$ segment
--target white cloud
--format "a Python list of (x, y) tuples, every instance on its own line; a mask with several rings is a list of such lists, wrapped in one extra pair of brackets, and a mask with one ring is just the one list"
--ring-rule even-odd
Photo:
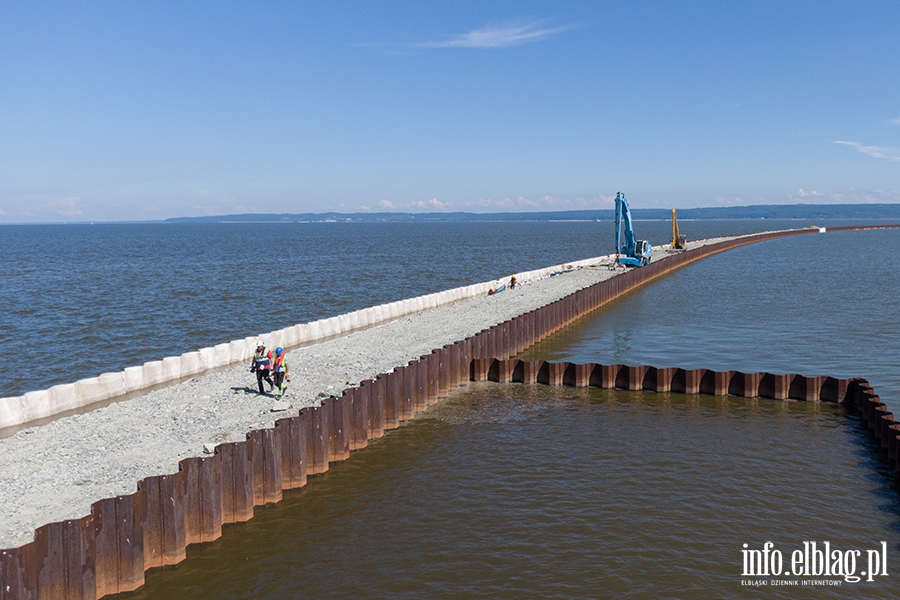
[(858, 142), (848, 141), (834, 141), (834, 143), (853, 147), (859, 152), (866, 154), (875, 158), (884, 159), (896, 162), (900, 162), (900, 148), (876, 146), (867, 146)]
[(889, 122), (890, 124), (895, 125), (900, 125), (900, 117), (896, 117), (898, 118), (891, 119)]
[(615, 205), (615, 196), (613, 195), (606, 196), (600, 195), (596, 200), (603, 204), (613, 206)]
[(6, 212), (1, 209), (0, 210), (0, 216), (8, 214)]
[(454, 36), (446, 40), (426, 42), (414, 45), (425, 48), (506, 48), (546, 39), (556, 34), (573, 28), (573, 26), (567, 26), (551, 28), (542, 28), (540, 21), (522, 25), (511, 24), (485, 27)]
[(530, 198), (522, 196), (515, 198), (492, 199), (488, 198), (465, 203), (464, 206), (504, 211), (527, 210), (527, 211), (552, 209), (561, 210), (594, 209), (612, 205), (614, 201), (614, 196), (601, 196), (590, 198), (577, 197), (573, 198), (557, 198), (548, 194), (538, 198)]
[(821, 196), (825, 196), (826, 194), (822, 192), (818, 192), (814, 190), (809, 192), (807, 192), (800, 188), (797, 194), (798, 197)]
[(405, 208), (438, 209), (444, 209), (452, 205), (452, 203), (440, 201), (434, 198), (424, 201), (421, 200), (417, 201), (412, 201), (402, 206)]
[(377, 203), (377, 207), (384, 209), (389, 209), (394, 208), (394, 206), (392, 202), (388, 200), (384, 199), (383, 199)]
[(66, 217), (81, 216), (83, 213), (79, 206), (80, 198), (72, 196), (64, 198), (57, 204), (56, 212), (60, 215)]

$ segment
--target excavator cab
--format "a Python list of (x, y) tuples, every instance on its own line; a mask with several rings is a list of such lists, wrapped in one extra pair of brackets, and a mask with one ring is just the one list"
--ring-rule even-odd
[(636, 254), (642, 258), (642, 264), (649, 264), (652, 257), (652, 248), (648, 241), (644, 240), (636, 240)]

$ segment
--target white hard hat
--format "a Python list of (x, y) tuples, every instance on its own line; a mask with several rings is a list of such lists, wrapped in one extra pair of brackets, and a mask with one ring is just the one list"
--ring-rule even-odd
[(264, 344), (262, 340), (257, 340), (256, 345), (257, 347), (264, 346)]

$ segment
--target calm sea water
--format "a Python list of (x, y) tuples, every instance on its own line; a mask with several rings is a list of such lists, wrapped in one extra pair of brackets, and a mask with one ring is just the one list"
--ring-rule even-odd
[[(767, 588), (766, 594), (790, 597), (896, 597), (895, 570), (900, 554), (900, 503), (891, 470), (874, 452), (854, 416), (835, 405), (519, 385), (473, 384), (297, 491), (275, 507), (258, 508), (251, 523), (225, 528), (223, 539), (188, 551), (188, 560), (175, 568), (151, 572), (137, 598), (502, 597), (726, 597), (744, 593), (741, 550), (771, 542), (788, 557), (806, 541), (830, 542), (833, 548), (864, 551), (888, 543), (889, 577), (832, 588)], [(314, 276), (320, 265), (302, 264), (304, 276), (286, 276), (295, 298), (279, 321), (257, 328), (254, 285), (268, 297), (277, 293), (255, 280), (269, 265), (248, 243), (288, 247), (304, 226), (114, 226), (100, 234), (59, 227), (45, 230), (78, 248), (80, 235), (129, 245), (121, 230), (143, 241), (145, 250), (95, 265), (74, 250), (57, 253), (57, 282), (94, 280), (104, 290), (122, 286), (114, 272), (129, 272), (135, 281), (128, 318), (103, 317), (125, 309), (85, 290), (51, 293), (49, 302), (31, 285), (40, 275), (3, 266), (4, 299), (13, 297), (18, 317), (3, 316), (4, 345), (8, 329), (70, 333), (28, 338), (65, 349), (71, 369), (94, 357), (79, 350), (134, 336), (146, 342), (133, 362), (176, 352), (390, 300), (607, 252), (612, 226), (602, 223), (523, 224), (341, 225), (316, 238), (329, 252), (294, 241), (291, 261), (320, 251), (329, 277)], [(900, 230), (808, 235), (747, 246), (702, 260), (634, 292), (526, 352), (526, 358), (867, 377), (895, 411), (900, 393), (900, 347), (894, 338), (898, 319)], [(182, 236), (179, 248), (207, 240), (207, 271), (188, 253), (172, 252), (168, 263), (157, 262), (154, 279), (130, 264), (153, 264), (159, 238)], [(682, 223), (690, 238), (807, 225), (766, 222)], [(191, 290), (184, 273), (221, 296), (184, 295), (184, 305), (173, 304), (174, 289)], [(643, 223), (638, 233), (656, 243), (667, 241), (668, 223)], [(106, 333), (79, 347), (75, 342), (109, 318)], [(239, 302), (223, 297), (237, 282), (252, 287)], [(327, 281), (345, 306), (320, 298)], [(0, 228), (6, 249), (12, 235), (28, 228)], [(221, 319), (229, 319), (238, 329), (216, 334)], [(36, 295), (34, 313), (27, 313), (28, 295)], [(10, 293), (7, 281), (19, 281), (18, 293)], [(211, 340), (189, 345), (203, 331)], [(339, 233), (358, 232), (349, 242)]]
[[(40, 357), (39, 367), (9, 368), (0, 371), (0, 398), (110, 372), (213, 345), (371, 306), (574, 260), (610, 253), (613, 247), (613, 223), (569, 223), (469, 223), (173, 224), (128, 224), (0, 226), (0, 354), (18, 362), (23, 351)], [(806, 221), (752, 221), (683, 222), (682, 230), (693, 238), (806, 226)], [(670, 239), (669, 222), (641, 222), (637, 233), (657, 244)]]

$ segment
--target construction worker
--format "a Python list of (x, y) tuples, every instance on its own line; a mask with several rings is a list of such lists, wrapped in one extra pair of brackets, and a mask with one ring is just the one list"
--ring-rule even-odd
[(511, 278), (509, 285), (509, 286), (511, 290), (515, 288), (517, 281), (516, 277), (514, 274)]
[(261, 339), (257, 343), (257, 348), (251, 363), (251, 371), (256, 373), (259, 391), (260, 395), (264, 393), (263, 383), (264, 379), (269, 385), (270, 392), (274, 389), (274, 384), (270, 376), (271, 369), (273, 361), (273, 356), (271, 351), (267, 350)]
[(274, 384), (279, 390), (279, 395), (283, 396), (286, 389), (286, 382), (290, 382), (289, 373), (289, 367), (287, 362), (285, 353), (282, 347), (277, 347), (275, 351), (275, 355), (273, 363), (274, 380)]

